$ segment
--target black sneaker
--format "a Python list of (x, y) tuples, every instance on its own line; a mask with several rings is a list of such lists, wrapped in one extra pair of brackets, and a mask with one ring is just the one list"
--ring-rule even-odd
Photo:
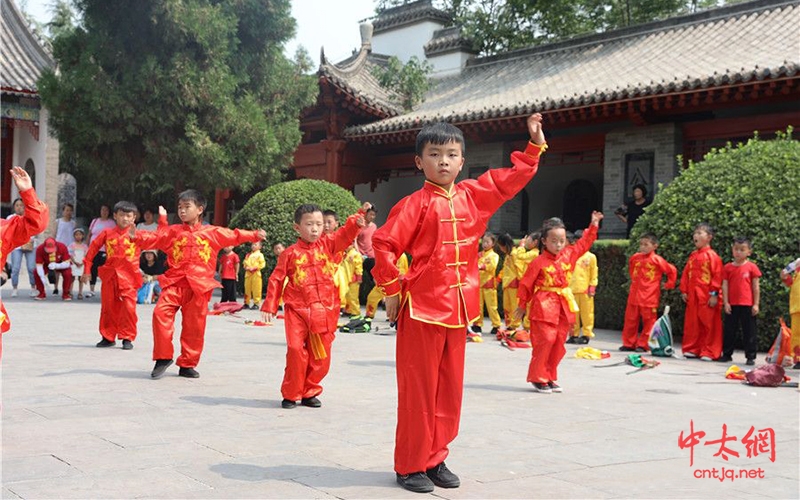
[(796, 363), (795, 363), (792, 368), (793, 369), (797, 370), (800, 369), (800, 362)]
[(151, 373), (151, 377), (155, 379), (161, 378), (165, 373), (167, 368), (173, 363), (173, 359), (160, 359), (156, 360), (154, 368)]
[(589, 344), (590, 341), (590, 337), (584, 336), (577, 338), (577, 343), (580, 344)]
[(199, 378), (200, 376), (199, 372), (197, 372), (194, 368), (190, 367), (180, 367), (179, 372), (179, 376), (189, 378)]
[(552, 381), (551, 380), (548, 384), (549, 387), (553, 393), (561, 393), (564, 391), (563, 390), (559, 385)]
[(716, 360), (718, 362), (732, 362), (732, 357), (723, 355)]
[(471, 327), (471, 331), (475, 333), (482, 333), (482, 327), (477, 325), (472, 325)]
[(490, 332), (491, 337), (492, 336), (496, 336), (498, 332), (498, 327), (493, 327)]
[(287, 409), (291, 409), (296, 407), (297, 403), (294, 401), (286, 399), (283, 399), (281, 404), (282, 408)]
[(747, 359), (746, 361), (746, 365), (751, 366), (753, 366), (755, 364), (755, 360), (753, 359)]
[(321, 407), (321, 401), (316, 397), (313, 397), (309, 398), (303, 398), (300, 403), (304, 406), (313, 408), (317, 408)]
[(422, 472), (411, 473), (413, 474), (402, 475), (398, 473), (396, 475), (397, 479), (397, 483), (405, 489), (409, 491), (420, 493), (429, 493), (434, 491), (434, 484), (426, 474)]
[(57, 295), (59, 294), (59, 290), (58, 289), (54, 289), (52, 293), (53, 295)]
[(122, 349), (125, 350), (129, 350), (133, 349), (133, 345), (131, 341), (126, 339), (123, 339), (122, 344)]
[(116, 342), (115, 341), (111, 341), (105, 338), (103, 338), (95, 345), (99, 348), (115, 346)]
[(647, 350), (642, 347), (638, 346), (635, 348), (635, 352), (641, 353), (645, 353), (646, 351)]
[(533, 383), (535, 393), (536, 392), (549, 394), (553, 392), (548, 383), (537, 383)]
[(460, 479), (448, 469), (444, 462), (443, 462), (438, 465), (426, 471), (426, 475), (430, 478), (434, 485), (444, 488), (456, 488), (460, 486)]
[(636, 350), (634, 349), (636, 348), (623, 345), (624, 346), (619, 347), (619, 349), (618, 350), (622, 352), (632, 352)]
[(576, 344), (577, 342), (577, 338), (573, 336), (569, 336), (566, 341), (565, 343), (568, 344)]

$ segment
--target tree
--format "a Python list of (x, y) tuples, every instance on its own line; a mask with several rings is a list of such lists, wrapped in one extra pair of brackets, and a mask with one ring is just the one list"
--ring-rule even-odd
[[(693, 163), (667, 187), (662, 189), (632, 230), (629, 255), (637, 250), (639, 236), (646, 232), (652, 232), (660, 238), (659, 253), (681, 270), (693, 248), (691, 236), (694, 228), (700, 222), (709, 222), (716, 230), (712, 245), (725, 262), (730, 262), (732, 241), (737, 235), (751, 238), (754, 252), (751, 258), (761, 269), (761, 312), (759, 316), (759, 348), (765, 350), (776, 335), (780, 315), (788, 314), (788, 290), (780, 283), (779, 272), (789, 262), (797, 258), (798, 229), (797, 222), (800, 218), (800, 191), (790, 188), (800, 182), (800, 142), (793, 140), (790, 129), (785, 133), (777, 133), (777, 139), (766, 141), (756, 136), (745, 144), (731, 145), (710, 152), (701, 162)], [(683, 305), (678, 292), (672, 291), (664, 294), (664, 302), (670, 305), (674, 318), (682, 318)], [(672, 321), (679, 331), (683, 321)]]
[(376, 66), (373, 71), (374, 75), (382, 86), (392, 91), (392, 98), (407, 111), (411, 110), (415, 105), (423, 101), (425, 93), (431, 88), (432, 83), (428, 76), (434, 67), (427, 61), (420, 61), (416, 56), (412, 56), (407, 63), (403, 64), (396, 56), (389, 57), (386, 67)]
[(71, 171), (80, 180), (83, 199), (141, 196), (148, 200), (191, 186), (207, 192), (216, 187), (245, 190), (279, 180), (300, 140), (299, 111), (314, 102), (317, 90), (314, 78), (303, 74), (304, 66), (284, 58), (282, 45), (294, 34), (295, 22), (290, 16), (290, 0), (118, 0), (74, 0), (82, 24), (55, 37), (52, 44), (59, 71), (45, 72), (38, 83), (43, 102), (50, 112), (50, 122), (70, 159)]

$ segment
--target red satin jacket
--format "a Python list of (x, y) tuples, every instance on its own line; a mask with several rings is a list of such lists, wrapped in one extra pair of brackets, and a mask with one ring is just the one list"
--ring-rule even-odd
[[(393, 207), (385, 224), (378, 229), (373, 237), (376, 264), (372, 272), (376, 282), (386, 297), (401, 294), (401, 309), (408, 306), (411, 319), (451, 328), (464, 328), (479, 316), (478, 242), (484, 233), (490, 217), (508, 200), (514, 197), (536, 175), (540, 154), (547, 148), (529, 142), (525, 152), (515, 152), (511, 154), (512, 168), (491, 169), (476, 179), (465, 180), (454, 185), (449, 192), (436, 184), (426, 181), (422, 189), (404, 198)], [(404, 251), (412, 255), (412, 263), (401, 284), (396, 261)]]
[[(334, 311), (338, 318), (339, 310), (339, 292), (332, 279), (338, 266), (336, 258), (351, 245), (360, 231), (356, 218), (365, 214), (361, 210), (356, 214), (350, 216), (345, 224), (335, 232), (322, 235), (315, 243), (308, 243), (300, 239), (294, 244), (290, 246), (279, 256), (277, 264), (269, 278), (266, 298), (261, 308), (262, 311), (276, 314), (281, 295), (286, 306), (298, 309), (308, 308), (313, 304), (319, 304), (327, 311)], [(290, 278), (284, 287), (286, 277)]]
[(680, 283), (680, 291), (687, 294), (690, 298), (696, 297), (703, 302), (707, 301), (711, 292), (721, 293), (723, 263), (721, 259), (715, 251), (709, 246), (700, 249), (694, 250), (690, 255), (686, 265), (683, 270)]
[[(49, 218), (49, 211), (47, 206), (39, 200), (33, 188), (20, 192), (20, 196), (25, 206), (24, 216), (18, 216), (11, 219), (0, 219), (0, 269), (5, 265), (8, 254), (15, 248), (28, 242), (32, 236), (40, 233), (46, 229)], [(0, 332), (6, 332), (10, 327), (10, 322), (0, 298)]]
[(674, 289), (677, 278), (677, 268), (652, 251), (648, 254), (636, 253), (629, 260), (629, 272), (631, 283), (628, 299), (629, 304), (642, 307), (657, 308), (660, 302), (661, 288), (662, 275), (667, 274), (667, 281), (664, 289)]
[(557, 255), (545, 250), (529, 265), (528, 269), (520, 282), (518, 293), (518, 303), (520, 307), (524, 307), (531, 302), (529, 316), (531, 320), (554, 324), (558, 324), (562, 309), (568, 318), (574, 318), (574, 313), (569, 303), (575, 300), (569, 285), (571, 274), (577, 262), (591, 247), (597, 237), (598, 226), (592, 224), (584, 231), (583, 236), (572, 245), (565, 248)]
[[(134, 240), (130, 239), (130, 229), (124, 229), (117, 226), (107, 229), (100, 233), (92, 242), (84, 259), (85, 265), (84, 275), (91, 274), (94, 258), (101, 247), (105, 246), (107, 258), (105, 264), (98, 269), (98, 273), (102, 279), (112, 274), (116, 274), (120, 288), (139, 288), (143, 284), (139, 265), (142, 248), (148, 249), (156, 246), (159, 240), (159, 235), (155, 232), (136, 230)], [(159, 219), (159, 227), (167, 227), (166, 218)]]

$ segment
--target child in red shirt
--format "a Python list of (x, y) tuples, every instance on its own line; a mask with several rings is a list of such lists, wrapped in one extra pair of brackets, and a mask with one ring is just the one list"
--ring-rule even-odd
[(295, 408), (299, 399), (303, 406), (318, 408), (322, 404), (317, 397), (323, 390), (320, 384), (330, 369), (330, 349), (335, 336), (339, 314), (339, 294), (333, 278), (337, 268), (335, 256), (351, 245), (361, 229), (366, 225), (364, 215), (371, 205), (366, 203), (358, 213), (350, 217), (342, 228), (332, 233), (323, 233), (323, 213), (320, 207), (310, 204), (301, 205), (295, 212), (293, 226), (299, 236), (298, 240), (279, 255), (277, 264), (269, 278), (266, 299), (261, 308), (264, 321), (270, 323), (277, 313), (279, 302), (283, 293), (287, 347), (286, 366), (281, 391), (283, 398), (282, 407), (286, 409)]
[(718, 361), (725, 362), (731, 362), (737, 330), (741, 327), (744, 344), (747, 365), (754, 365), (757, 351), (757, 341), (756, 318), (759, 311), (760, 295), (759, 281), (762, 274), (756, 264), (748, 260), (752, 252), (752, 245), (749, 239), (742, 237), (736, 237), (732, 246), (732, 251), (734, 262), (726, 264), (723, 268), (722, 288), (724, 315), (724, 329), (723, 352)]
[[(122, 340), (122, 349), (127, 350), (133, 349), (133, 342), (137, 335), (137, 327), (138, 319), (136, 311), (137, 293), (143, 282), (139, 266), (142, 248), (148, 248), (158, 240), (157, 233), (141, 230), (136, 230), (134, 225), (138, 210), (134, 203), (126, 201), (120, 201), (114, 205), (113, 216), (116, 226), (104, 230), (94, 238), (84, 259), (86, 268), (81, 278), (82, 283), (89, 283), (94, 259), (100, 249), (104, 249), (107, 256), (104, 264), (98, 268), (97, 275), (102, 279), (101, 296), (101, 307), (99, 327), (101, 339), (95, 346), (101, 348), (115, 346), (117, 336)], [(159, 225), (166, 226), (166, 211), (161, 207)]]
[(219, 270), (222, 286), (222, 297), (220, 302), (236, 302), (236, 283), (238, 279), (240, 264), (240, 258), (233, 250), (233, 246), (228, 246), (223, 249), (222, 254), (219, 260)]
[(680, 287), (682, 298), (686, 305), (682, 349), (685, 358), (699, 358), (707, 362), (720, 357), (722, 349), (722, 328), (720, 311), (722, 304), (719, 298), (722, 282), (722, 260), (710, 246), (715, 232), (709, 224), (701, 223), (696, 226), (693, 235), (693, 240), (696, 250), (691, 253), (681, 276)]
[(600, 220), (604, 217), (601, 212), (592, 212), (590, 225), (584, 232), (583, 236), (572, 245), (567, 245), (566, 228), (559, 218), (548, 219), (542, 227), (539, 247), (544, 250), (531, 264), (519, 284), (518, 305), (515, 315), (519, 320), (524, 316), (530, 302), (530, 334), (533, 351), (526, 380), (534, 385), (534, 391), (543, 393), (562, 392), (562, 388), (557, 383), (557, 369), (566, 352), (565, 344), (567, 335), (576, 320), (577, 305), (570, 286), (571, 273), (580, 257), (587, 253), (596, 239)]
[(202, 354), (208, 305), (213, 289), (221, 286), (214, 279), (218, 252), (222, 248), (248, 242), (260, 241), (267, 236), (264, 230), (251, 231), (226, 228), (203, 224), (202, 216), (206, 205), (205, 197), (196, 190), (190, 189), (178, 194), (178, 215), (182, 223), (158, 229), (159, 240), (154, 247), (166, 252), (168, 259), (168, 270), (158, 278), (163, 289), (153, 313), (153, 329), (154, 339), (153, 358), (156, 362), (150, 376), (157, 379), (163, 376), (166, 370), (173, 362), (173, 341), (175, 317), (178, 311), (182, 311), (181, 353), (177, 360), (180, 376), (188, 378), (199, 378), (199, 374), (195, 369)]
[[(665, 289), (674, 289), (677, 277), (677, 268), (656, 253), (659, 242), (657, 237), (652, 233), (646, 233), (640, 237), (639, 252), (629, 258), (629, 272), (631, 283), (628, 297), (622, 334), (622, 345), (618, 350), (625, 351), (647, 352), (650, 333), (657, 319), (657, 311), (660, 303), (661, 285), (662, 278), (666, 273), (667, 279)], [(637, 330), (641, 319), (642, 325), (641, 335)]]
[[(49, 215), (49, 208), (38, 199), (29, 176), (23, 168), (16, 166), (9, 171), (16, 185), (25, 208), (24, 215), (7, 219), (0, 219), (0, 269), (5, 266), (7, 256), (16, 248), (30, 241), (31, 236), (41, 233), (47, 226)], [(0, 296), (0, 358), (2, 354), (2, 334), (10, 329), (10, 321)]]
[[(492, 215), (508, 200), (512, 199), (536, 175), (540, 153), (546, 148), (540, 117), (538, 113), (528, 118), (527, 125), (531, 140), (525, 150), (511, 153), (513, 168), (492, 168), (478, 178), (454, 183), (465, 162), (463, 133), (451, 124), (439, 123), (424, 127), (417, 136), (415, 163), (427, 178), (422, 188), (403, 199), (393, 207), (384, 225), (376, 231), (373, 240), (376, 262), (373, 275), (385, 298), (387, 316), (390, 322), (397, 321), (396, 367), (398, 390), (398, 414), (394, 464), (397, 482), (406, 489), (416, 492), (432, 492), (435, 486), (453, 488), (460, 486), (460, 479), (448, 469), (444, 462), (449, 453), (448, 445), (458, 435), (463, 387), (463, 375), (467, 327), (479, 318), (479, 299), (478, 244)], [(396, 262), (404, 251), (412, 256), (411, 268), (401, 282)]]

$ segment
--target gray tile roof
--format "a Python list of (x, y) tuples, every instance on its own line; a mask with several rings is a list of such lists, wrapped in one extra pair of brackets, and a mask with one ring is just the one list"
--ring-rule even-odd
[(328, 81), (354, 97), (371, 108), (375, 114), (381, 117), (394, 116), (402, 112), (402, 108), (394, 99), (393, 93), (380, 85), (373, 73), (375, 67), (385, 65), (388, 57), (374, 54), (362, 47), (362, 50), (345, 60), (335, 64), (328, 61), (322, 51), (321, 56), (321, 63), (318, 74), (321, 77), (325, 77)]
[(344, 134), (353, 137), (413, 129), (434, 121), (462, 122), (615, 101), (640, 96), (647, 96), (785, 76), (797, 75), (800, 64), (800, 1), (761, 0), (640, 26), (470, 61), (460, 75), (440, 80), (413, 111), (364, 125), (348, 127)]
[(4, 93), (35, 93), (37, 89), (37, 81), (41, 74), (43, 69), (56, 66), (48, 50), (42, 47), (42, 42), (28, 29), (27, 24), (19, 10), (12, 0), (2, 0), (2, 22), (0, 26), (0, 87)]
[(477, 54), (478, 51), (474, 49), (472, 40), (464, 36), (461, 31), (461, 27), (457, 26), (453, 26), (435, 31), (432, 39), (424, 45), (425, 54), (429, 57), (437, 54), (441, 54), (454, 51), (459, 50), (474, 54)]
[(373, 24), (375, 33), (386, 31), (408, 24), (422, 20), (433, 20), (443, 24), (447, 24), (452, 21), (452, 17), (446, 12), (432, 6), (432, 0), (421, 0), (385, 10), (384, 10), (374, 19)]

